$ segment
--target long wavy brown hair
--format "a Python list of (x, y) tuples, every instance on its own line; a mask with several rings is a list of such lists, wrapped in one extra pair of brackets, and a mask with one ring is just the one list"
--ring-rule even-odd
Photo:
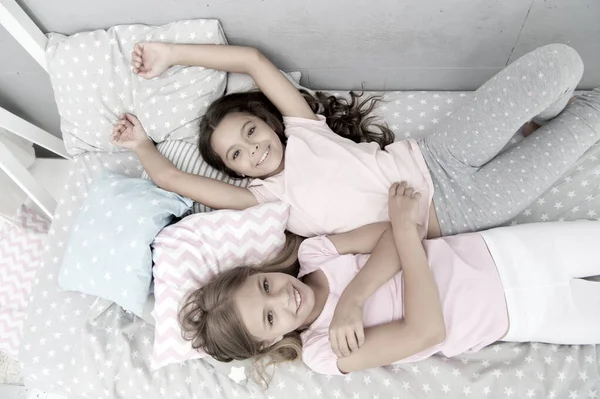
[(254, 338), (246, 329), (233, 299), (235, 294), (248, 276), (261, 272), (281, 272), (297, 276), (299, 271), (298, 250), (303, 238), (286, 231), (286, 242), (284, 247), (276, 257), (260, 267), (237, 267), (219, 274), (214, 280), (189, 294), (184, 301), (179, 311), (179, 318), (183, 338), (190, 341), (194, 349), (201, 350), (219, 361), (226, 362), (236, 360), (255, 359), (249, 376), (257, 383), (263, 383), (268, 387), (272, 375), (268, 374), (267, 369), (272, 365), (300, 358), (302, 349), (299, 332), (295, 331), (288, 333), (282, 340), (271, 346)]
[[(324, 116), (329, 127), (337, 134), (358, 143), (363, 142), (376, 142), (382, 149), (394, 141), (394, 134), (385, 123), (377, 123), (378, 117), (371, 113), (381, 99), (381, 96), (370, 96), (362, 99), (363, 93), (359, 94), (351, 91), (349, 100), (320, 92), (310, 93), (304, 90), (300, 90), (313, 112)], [(211, 140), (215, 129), (229, 113), (244, 113), (253, 115), (265, 121), (278, 136), (285, 147), (286, 140), (282, 115), (266, 96), (260, 90), (230, 94), (222, 97), (212, 103), (201, 120), (199, 128), (200, 132), (198, 146), (202, 157), (210, 166), (235, 178), (241, 178), (239, 174), (227, 167), (223, 161), (212, 147)]]

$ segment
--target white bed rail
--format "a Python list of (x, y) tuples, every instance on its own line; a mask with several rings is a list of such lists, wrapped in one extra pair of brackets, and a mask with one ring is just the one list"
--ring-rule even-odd
[(56, 200), (33, 176), (8, 149), (5, 145), (0, 142), (0, 169), (23, 190), (23, 191), (52, 221), (56, 206)]
[[(47, 44), (47, 37), (24, 11), (15, 0), (0, 0), (0, 23), (46, 72), (48, 71), (45, 55), (45, 51)], [(45, 214), (52, 219), (56, 206), (56, 200), (32, 174), (28, 169), (24, 167), (8, 149), (4, 144), (0, 143), (0, 170), (4, 171), (29, 197)], [(71, 159), (64, 146), (63, 140), (0, 107), (0, 127), (34, 143), (66, 159)]]
[[(56, 200), (44, 187), (42, 183), (35, 179), (28, 169), (24, 167), (5, 145), (0, 142), (0, 169), (23, 190), (34, 203), (52, 220), (56, 206)], [(0, 107), (0, 127), (34, 143), (67, 159), (71, 159), (64, 147), (63, 141), (49, 133), (7, 111)]]
[[(43, 184), (34, 177), (29, 170), (22, 165), (19, 161), (8, 149), (5, 145), (0, 142), (0, 169), (25, 192), (28, 197), (52, 220), (53, 218), (56, 206), (56, 199), (44, 188)], [(66, 159), (71, 159), (64, 146), (64, 142), (50, 133), (28, 122), (0, 107), (0, 127), (14, 134), (40, 146)]]
[(19, 43), (34, 59), (43, 69), (47, 71), (47, 67), (45, 55), (45, 51), (47, 44), (47, 38), (39, 28), (14, 0), (0, 0), (0, 23)]
[(63, 140), (40, 128), (28, 122), (4, 109), (0, 107), (0, 126), (16, 135), (21, 137), (50, 151), (66, 159), (70, 159), (71, 157), (65, 149)]

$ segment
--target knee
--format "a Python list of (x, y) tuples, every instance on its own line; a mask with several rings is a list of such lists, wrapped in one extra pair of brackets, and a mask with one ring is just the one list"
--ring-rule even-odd
[(558, 67), (567, 81), (572, 82), (576, 85), (581, 79), (584, 69), (583, 61), (577, 51), (568, 45), (557, 43), (544, 46), (537, 49), (542, 57), (546, 60), (548, 66), (553, 65), (555, 68)]

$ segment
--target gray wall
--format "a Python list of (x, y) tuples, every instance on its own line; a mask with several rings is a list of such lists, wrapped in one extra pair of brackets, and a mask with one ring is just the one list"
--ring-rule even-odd
[[(473, 90), (514, 59), (538, 46), (555, 42), (567, 43), (579, 51), (587, 66), (580, 90), (600, 85), (600, 0), (403, 0), (139, 0), (22, 0), (17, 1), (43, 30), (70, 34), (81, 31), (132, 23), (161, 24), (181, 19), (218, 18), (222, 23), (230, 43), (256, 46), (284, 70), (300, 70), (303, 74), (303, 83), (313, 88), (334, 89), (356, 89), (362, 87), (375, 90)], [(0, 27), (0, 105), (59, 136), (59, 121), (49, 81), (43, 70)]]

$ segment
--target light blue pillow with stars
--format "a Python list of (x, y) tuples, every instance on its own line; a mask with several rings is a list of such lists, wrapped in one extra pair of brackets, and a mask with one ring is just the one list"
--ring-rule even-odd
[(101, 173), (90, 189), (71, 232), (59, 276), (59, 284), (62, 289), (72, 291), (79, 291), (113, 301), (125, 309), (141, 317), (150, 290), (152, 275), (152, 258), (150, 245), (159, 231), (170, 223), (174, 218), (182, 215), (192, 207), (191, 200), (159, 188), (148, 179), (131, 178), (106, 171)]

